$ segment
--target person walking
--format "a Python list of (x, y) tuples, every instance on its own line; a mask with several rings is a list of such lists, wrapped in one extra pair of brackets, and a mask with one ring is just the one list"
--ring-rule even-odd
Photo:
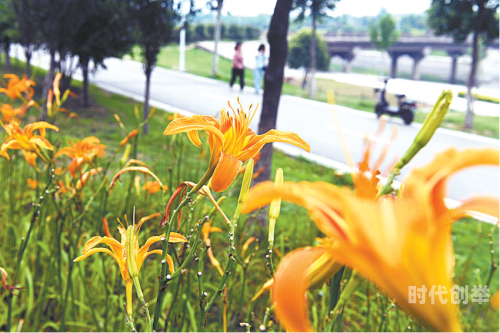
[(258, 52), (256, 56), (255, 66), (253, 70), (254, 83), (255, 91), (256, 94), (259, 94), (263, 77), (265, 71), (267, 58), (265, 55), (265, 45), (261, 44), (258, 49)]
[(238, 76), (239, 76), (241, 91), (243, 91), (244, 87), (244, 71), (243, 58), (241, 50), (242, 44), (241, 42), (237, 42), (235, 47), (235, 51), (232, 64), (232, 74), (230, 82), (230, 87), (231, 89), (233, 85), (237, 75)]

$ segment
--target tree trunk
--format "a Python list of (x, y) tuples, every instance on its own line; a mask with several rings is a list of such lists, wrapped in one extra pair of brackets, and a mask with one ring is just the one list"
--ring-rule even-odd
[[(46, 75), (44, 79), (42, 93), (42, 99), (43, 99), (47, 100), (49, 89), (51, 89), (54, 77), (54, 72), (56, 64), (55, 59), (55, 50), (51, 47), (50, 54), (50, 65), (49, 70)], [(44, 121), (47, 120), (47, 110), (46, 105), (47, 104), (43, 103), (40, 115), (40, 120)]]
[[(277, 113), (282, 89), (284, 74), (284, 69), (287, 57), (288, 49), (287, 37), (289, 21), (289, 15), (292, 4), (292, 0), (278, 0), (276, 4), (274, 13), (270, 24), (269, 31), (267, 36), (270, 47), (270, 52), (269, 63), (265, 73), (262, 109), (258, 130), (258, 134), (262, 134), (272, 129), (276, 128)], [(256, 166), (256, 171), (263, 167), (265, 168), (261, 174), (252, 182), (255, 184), (270, 179), (273, 150), (272, 144), (266, 144), (261, 151), (261, 156)]]
[(464, 127), (467, 129), (473, 129), (473, 121), (474, 117), (473, 104), (472, 89), (475, 84), (477, 68), (478, 58), (478, 43), (479, 35), (477, 30), (475, 30), (473, 35), (472, 58), (471, 67), (469, 76), (467, 84), (467, 108), (465, 118)]
[(307, 69), (305, 69), (304, 72), (304, 74), (301, 87), (303, 88), (301, 89), (305, 91), (307, 83), (307, 79), (309, 74), (309, 70)]
[(450, 76), (449, 83), (451, 84), (455, 84), (456, 82), (456, 75), (458, 59), (459, 55), (455, 54), (453, 54), (452, 57), (452, 62)]
[(312, 15), (312, 32), (310, 48), (311, 67), (309, 90), (309, 95), (310, 99), (315, 97), (316, 87), (315, 81), (316, 65), (316, 19), (314, 12)]
[(221, 13), (223, 2), (222, 0), (218, 0), (217, 17), (217, 18), (214, 37), (214, 50), (213, 57), (212, 72), (212, 76), (214, 76), (217, 74), (218, 60), (218, 45), (220, 40), (221, 28)]
[(89, 83), (88, 78), (88, 62), (89, 64), (88, 58), (87, 60), (83, 60), (81, 64), (83, 77), (83, 86), (82, 90), (83, 98), (83, 106), (88, 108), (89, 104), (89, 100), (88, 87)]
[(10, 53), (9, 55), (10, 49), (10, 43), (4, 43), (5, 61), (5, 66), (6, 70), (10, 71), (11, 70)]
[(32, 56), (32, 52), (30, 48), (28, 47), (24, 47), (24, 52), (26, 60), (25, 69), (25, 73), (26, 77), (30, 78), (30, 61)]
[[(148, 118), (149, 112), (149, 106), (150, 86), (150, 82), (152, 71), (152, 65), (148, 64), (145, 71), (146, 77), (145, 97), (144, 102), (144, 119)], [(148, 123), (144, 125), (143, 130), (143, 135), (148, 135), (149, 125)]]

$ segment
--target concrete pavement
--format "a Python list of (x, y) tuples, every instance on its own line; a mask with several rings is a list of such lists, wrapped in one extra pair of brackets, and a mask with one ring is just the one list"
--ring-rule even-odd
[[(228, 100), (235, 106), (238, 95), (244, 107), (261, 102), (262, 96), (253, 93), (253, 89), (249, 88), (242, 92), (237, 89), (230, 90), (227, 83), (180, 72), (155, 67), (152, 75), (151, 96), (151, 104), (170, 110), (208, 115), (217, 115), (220, 110), (227, 107)], [(331, 112), (331, 106), (325, 103), (285, 95), (281, 97), (277, 125), (277, 129), (296, 132), (311, 145), (311, 152), (316, 160), (332, 166), (345, 166), (345, 161), (335, 128)], [(91, 82), (106, 90), (141, 100), (144, 92), (145, 79), (141, 63), (112, 58), (105, 61), (108, 70), (101, 70), (89, 78)], [(402, 172), (402, 178), (411, 168), (429, 163), (435, 154), (451, 146), (461, 149), (468, 147), (499, 147), (499, 140), (440, 128), (429, 144)], [(497, 167), (482, 167), (466, 170), (456, 175), (450, 182), (448, 196), (452, 199), (461, 199), (475, 193), (489, 193), (499, 196), (499, 172)], [(336, 106), (337, 112), (341, 127), (354, 160), (359, 161), (362, 155), (363, 139), (367, 134), (373, 134), (379, 124), (374, 114), (343, 107)], [(373, 156), (378, 156), (384, 144), (388, 142), (391, 135), (390, 126), (398, 126), (399, 134), (397, 140), (392, 146), (381, 169), (383, 170), (393, 159), (402, 155), (410, 145), (421, 126), (420, 124), (405, 125), (398, 119), (389, 119), (388, 127), (376, 141), (377, 146)], [(250, 127), (255, 131), (260, 118), (260, 107)], [(47, 55), (41, 55), (41, 66), (48, 67)], [(293, 148), (286, 146), (289, 152), (297, 152)], [(33, 64), (37, 64), (36, 55)]]

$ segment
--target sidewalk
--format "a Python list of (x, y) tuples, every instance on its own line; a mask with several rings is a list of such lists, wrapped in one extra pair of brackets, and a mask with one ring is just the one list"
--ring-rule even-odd
[[(396, 78), (392, 79), (388, 82), (387, 91), (392, 94), (404, 94), (410, 99), (422, 103), (433, 105), (442, 91), (450, 89), (454, 93), (454, 98), (450, 109), (461, 112), (466, 112), (467, 103), (465, 98), (458, 97), (458, 92), (464, 92), (467, 90), (466, 86), (424, 81), (416, 81), (405, 79)], [(382, 78), (376, 75), (334, 72), (317, 72), (317, 78), (333, 80), (339, 82), (374, 88), (381, 88), (383, 84)], [(255, 63), (255, 58), (259, 44), (266, 44), (266, 54), (269, 55), (269, 46), (265, 40), (260, 41), (247, 41), (242, 44), (242, 50), (245, 67), (252, 69)], [(500, 104), (477, 101), (474, 104), (475, 110), (475, 114), (479, 115), (496, 117), (500, 117)], [(219, 55), (225, 58), (232, 59), (234, 52), (235, 42), (220, 42), (218, 48)], [(303, 71), (285, 67), (285, 76), (299, 79), (303, 79)], [(499, 96), (499, 91), (487, 88), (479, 88), (473, 92), (490, 96)], [(205, 41), (197, 43), (198, 47), (212, 53), (214, 46), (212, 41)]]

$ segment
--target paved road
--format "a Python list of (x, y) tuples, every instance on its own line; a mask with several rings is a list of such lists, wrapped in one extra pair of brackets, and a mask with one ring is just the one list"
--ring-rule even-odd
[[(455, 96), (450, 109), (461, 112), (465, 112), (467, 105), (466, 99), (458, 97), (458, 93), (467, 91), (465, 86), (446, 83), (430, 82), (396, 78), (389, 81), (387, 87), (388, 92), (394, 94), (405, 94), (409, 99), (432, 106), (443, 90), (451, 90)], [(479, 74), (481, 85), (475, 92), (482, 95), (499, 97), (498, 80), (498, 74), (499, 51), (488, 49), (489, 56), (481, 61)], [(317, 72), (317, 78), (333, 80), (338, 82), (373, 88), (383, 88), (382, 78), (377, 75), (335, 72)], [(386, 64), (382, 64), (379, 51), (361, 50), (353, 61), (353, 66), (377, 69), (382, 65), (386, 69), (390, 67), (389, 56), (386, 57)], [(428, 56), (422, 60), (421, 69), (432, 73), (449, 72), (451, 57)], [(242, 44), (242, 51), (244, 59), (244, 63), (247, 68), (254, 68), (256, 51), (261, 41), (248, 41)], [(500, 108), (498, 104), (476, 101), (474, 105), (475, 114), (498, 117), (500, 113)], [(231, 59), (234, 53), (234, 42), (221, 42), (218, 50), (222, 57)], [(302, 80), (304, 73), (302, 69), (291, 69), (287, 67), (284, 76)], [(398, 66), (411, 68), (412, 62), (411, 58), (403, 56), (398, 61)], [(196, 44), (201, 48), (213, 52), (213, 41), (204, 41)], [(468, 56), (464, 56), (459, 59), (466, 62), (459, 68), (466, 70), (467, 64), (470, 60)], [(336, 63), (339, 57), (333, 57), (331, 63)], [(496, 81), (489, 80), (490, 76), (496, 77)], [(488, 81), (490, 85), (485, 85)]]
[[(179, 72), (156, 67), (152, 76), (151, 98), (153, 103), (161, 106), (166, 104), (185, 111), (207, 115), (215, 115), (223, 108), (227, 108), (228, 99), (235, 106), (238, 95), (245, 108), (251, 103), (255, 105), (261, 102), (263, 96), (255, 94), (250, 87), (242, 93), (238, 89), (230, 90), (226, 83)], [(296, 132), (311, 145), (311, 153), (318, 159), (332, 165), (345, 163), (331, 113), (331, 108), (328, 104), (285, 95), (280, 102), (277, 129)], [(107, 70), (99, 70), (96, 75), (91, 77), (91, 82), (105, 89), (140, 99), (144, 91), (144, 76), (141, 64), (130, 60), (108, 59), (106, 62)], [(411, 168), (431, 161), (434, 155), (448, 147), (454, 146), (459, 148), (489, 146), (499, 147), (499, 140), (443, 129), (439, 129), (434, 138), (409, 165), (403, 172), (403, 177)], [(464, 171), (454, 177), (450, 183), (448, 196), (452, 199), (461, 199), (477, 192), (499, 194), (499, 168), (482, 167)], [(349, 147), (355, 161), (359, 161), (362, 153), (362, 144), (365, 134), (373, 134), (379, 124), (374, 114), (337, 106), (338, 117)], [(390, 126), (398, 126), (399, 134), (397, 140), (391, 148), (382, 169), (397, 156), (401, 156), (409, 146), (420, 128), (420, 124), (405, 125), (398, 119), (391, 119), (384, 133), (377, 140), (378, 144), (375, 157), (391, 135)], [(250, 127), (255, 131), (260, 117), (260, 107)], [(42, 67), (46, 67), (47, 59), (44, 55), (41, 59)], [(36, 56), (33, 64), (37, 63)], [(309, 175), (303, 176), (310, 179)]]

